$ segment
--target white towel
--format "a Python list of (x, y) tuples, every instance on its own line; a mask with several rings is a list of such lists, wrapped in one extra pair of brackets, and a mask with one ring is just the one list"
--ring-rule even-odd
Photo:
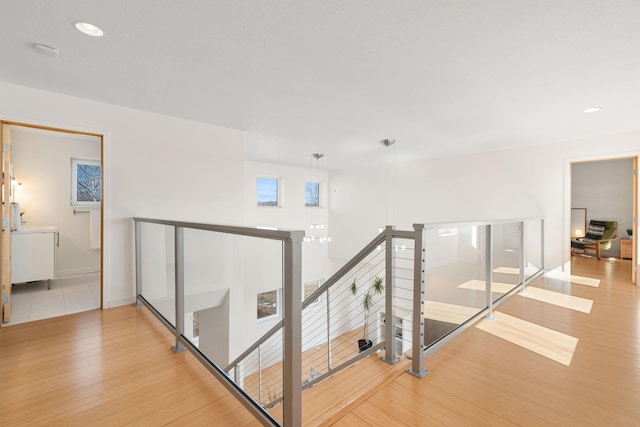
[(17, 202), (12, 202), (10, 212), (10, 221), (11, 219), (10, 229), (13, 231), (18, 231), (22, 230), (22, 226), (20, 212), (20, 204)]
[(100, 249), (101, 241), (101, 210), (91, 210), (89, 213), (89, 247), (92, 249)]

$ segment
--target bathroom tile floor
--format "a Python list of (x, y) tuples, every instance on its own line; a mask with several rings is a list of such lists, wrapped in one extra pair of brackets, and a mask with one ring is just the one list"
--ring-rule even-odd
[(26, 284), (16, 284), (12, 286), (11, 303), (11, 321), (2, 326), (13, 325), (21, 323), (96, 309), (100, 308), (100, 276), (97, 272), (56, 278), (51, 280), (51, 290), (47, 290), (47, 281), (34, 282)]

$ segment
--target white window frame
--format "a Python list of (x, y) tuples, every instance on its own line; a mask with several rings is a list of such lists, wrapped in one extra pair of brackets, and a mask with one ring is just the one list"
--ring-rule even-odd
[[(281, 207), (282, 203), (282, 183), (280, 178), (276, 177), (262, 176), (258, 176), (256, 179), (256, 205), (261, 208), (276, 208)], [(260, 203), (258, 191), (258, 184), (259, 180), (265, 180), (276, 181), (276, 205), (261, 205)]]
[[(103, 192), (102, 165), (100, 160), (91, 159), (71, 158), (71, 185), (70, 204), (73, 206), (100, 206), (102, 202)], [(79, 165), (83, 165), (98, 166), (100, 169), (100, 200), (96, 201), (77, 201), (78, 177), (77, 170)]]
[[(304, 203), (306, 208), (320, 208), (322, 205), (322, 187), (321, 182), (312, 180), (305, 180), (304, 183)], [(317, 185), (318, 190), (317, 191), (317, 205), (307, 205), (306, 192), (306, 184), (313, 184)]]

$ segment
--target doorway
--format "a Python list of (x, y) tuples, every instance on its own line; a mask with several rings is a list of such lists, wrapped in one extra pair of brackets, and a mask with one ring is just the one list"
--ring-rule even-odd
[(603, 260), (600, 264), (594, 261), (594, 266), (606, 267), (607, 260), (614, 262), (630, 262), (624, 260), (631, 259), (632, 271), (631, 283), (636, 283), (636, 275), (635, 270), (637, 250), (636, 224), (637, 212), (637, 156), (627, 156), (614, 158), (594, 159), (586, 161), (575, 161), (570, 163), (570, 193), (569, 200), (571, 211), (571, 222), (570, 231), (571, 237), (582, 237), (586, 234), (589, 221), (594, 220), (615, 221), (617, 225), (617, 237), (606, 250), (602, 251), (601, 255)]
[(103, 197), (103, 135), (13, 122), (2, 122), (3, 152), (3, 174), (10, 177), (3, 185), (2, 289), (3, 293), (2, 316), (3, 324), (14, 324), (103, 307), (102, 241)]

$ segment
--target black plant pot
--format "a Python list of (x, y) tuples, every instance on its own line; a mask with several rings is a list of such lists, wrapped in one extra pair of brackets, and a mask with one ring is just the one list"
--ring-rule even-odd
[(371, 340), (361, 339), (358, 340), (358, 344), (359, 352), (361, 353), (372, 347), (373, 344)]

